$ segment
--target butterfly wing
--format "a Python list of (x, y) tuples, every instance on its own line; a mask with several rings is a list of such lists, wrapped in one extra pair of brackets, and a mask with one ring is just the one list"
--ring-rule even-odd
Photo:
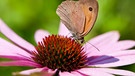
[(80, 6), (78, 1), (65, 1), (61, 3), (58, 7), (57, 11), (56, 12), (60, 17), (61, 20), (65, 25), (72, 33), (72, 34), (76, 35), (77, 33), (81, 33), (83, 30), (85, 21), (85, 17), (83, 12), (82, 11), (81, 6)]
[(81, 36), (84, 36), (88, 34), (94, 25), (95, 22), (98, 14), (98, 4), (97, 0), (80, 0), (80, 4), (84, 5), (82, 6), (81, 6), (85, 15), (85, 20), (83, 32), (82, 31)]

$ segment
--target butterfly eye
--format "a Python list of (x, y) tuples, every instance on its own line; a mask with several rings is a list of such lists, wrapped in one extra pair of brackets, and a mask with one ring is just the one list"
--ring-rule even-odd
[(89, 7), (89, 11), (92, 11), (94, 9), (91, 7)]

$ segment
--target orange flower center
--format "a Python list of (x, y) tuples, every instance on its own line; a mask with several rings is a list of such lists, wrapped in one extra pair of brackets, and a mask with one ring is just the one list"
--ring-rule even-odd
[(44, 67), (47, 67), (53, 70), (57, 69), (58, 70), (64, 72), (62, 71), (67, 71), (69, 72), (82, 68), (86, 66), (85, 64), (87, 60), (86, 59), (87, 57), (84, 51), (81, 50), (83, 50), (82, 45), (81, 45), (77, 42), (74, 40), (70, 38), (58, 35), (53, 35), (43, 38), (43, 41), (39, 42), (37, 46), (35, 47), (36, 49), (37, 50), (33, 52), (34, 57), (31, 57), (35, 60), (34, 61), (40, 64)]

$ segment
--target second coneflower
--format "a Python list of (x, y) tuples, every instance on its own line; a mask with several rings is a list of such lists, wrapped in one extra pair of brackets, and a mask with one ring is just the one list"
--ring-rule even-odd
[[(0, 57), (3, 58), (8, 58), (12, 60), (10, 61), (2, 61), (0, 62), (0, 66), (27, 66), (34, 67), (34, 69), (23, 71), (18, 73), (18, 74), (25, 75), (29, 75), (37, 72), (41, 72), (44, 73), (43, 76), (49, 75), (62, 76), (102, 76), (107, 76), (120, 75), (135, 76), (135, 73), (128, 71), (124, 70), (112, 69), (109, 67), (115, 67), (132, 64), (135, 63), (135, 50), (126, 50), (128, 49), (135, 46), (135, 41), (129, 40), (122, 41), (118, 41), (119, 37), (119, 36), (118, 32), (114, 31), (101, 35), (90, 40), (89, 42), (96, 46), (96, 47), (101, 50), (99, 51), (93, 47), (88, 44), (86, 44), (83, 46), (78, 43), (74, 40), (62, 35), (67, 35), (68, 33), (67, 29), (62, 26), (64, 25), (60, 25), (64, 28), (60, 29), (59, 35), (49, 35), (49, 33), (45, 31), (41, 30), (37, 31), (35, 35), (35, 39), (37, 43), (37, 46), (34, 46), (23, 39), (16, 34), (9, 28), (6, 26), (2, 20), (0, 20), (0, 32), (8, 38), (12, 43), (11, 43), (7, 41), (2, 38), (0, 38)], [(86, 46), (87, 48), (84, 47)]]

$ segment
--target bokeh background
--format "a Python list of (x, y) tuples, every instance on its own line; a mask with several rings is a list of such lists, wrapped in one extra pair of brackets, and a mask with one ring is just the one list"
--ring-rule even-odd
[[(52, 34), (57, 34), (58, 29), (60, 20), (56, 13), (56, 9), (58, 5), (63, 1), (61, 0), (0, 0), (0, 18), (11, 28), (19, 35), (34, 45), (36, 45), (34, 41), (34, 34), (37, 29), (42, 29), (47, 30)], [(86, 41), (91, 38), (95, 36), (109, 31), (116, 30), (120, 32), (121, 36), (120, 40), (126, 39), (130, 39), (135, 40), (135, 8), (134, 10), (135, 4), (135, 0), (98, 0), (99, 4), (99, 12), (97, 20), (95, 25), (91, 32), (85, 37), (85, 39)], [(29, 69), (29, 67), (0, 67), (0, 76), (11, 76), (12, 71), (13, 72), (20, 71), (27, 69)], [(130, 66), (118, 67), (119, 68), (130, 70), (135, 72), (135, 65), (128, 65)], [(4, 60), (6, 59), (0, 59), (0, 61)], [(4, 36), (0, 34), (1, 38), (2, 37)]]

